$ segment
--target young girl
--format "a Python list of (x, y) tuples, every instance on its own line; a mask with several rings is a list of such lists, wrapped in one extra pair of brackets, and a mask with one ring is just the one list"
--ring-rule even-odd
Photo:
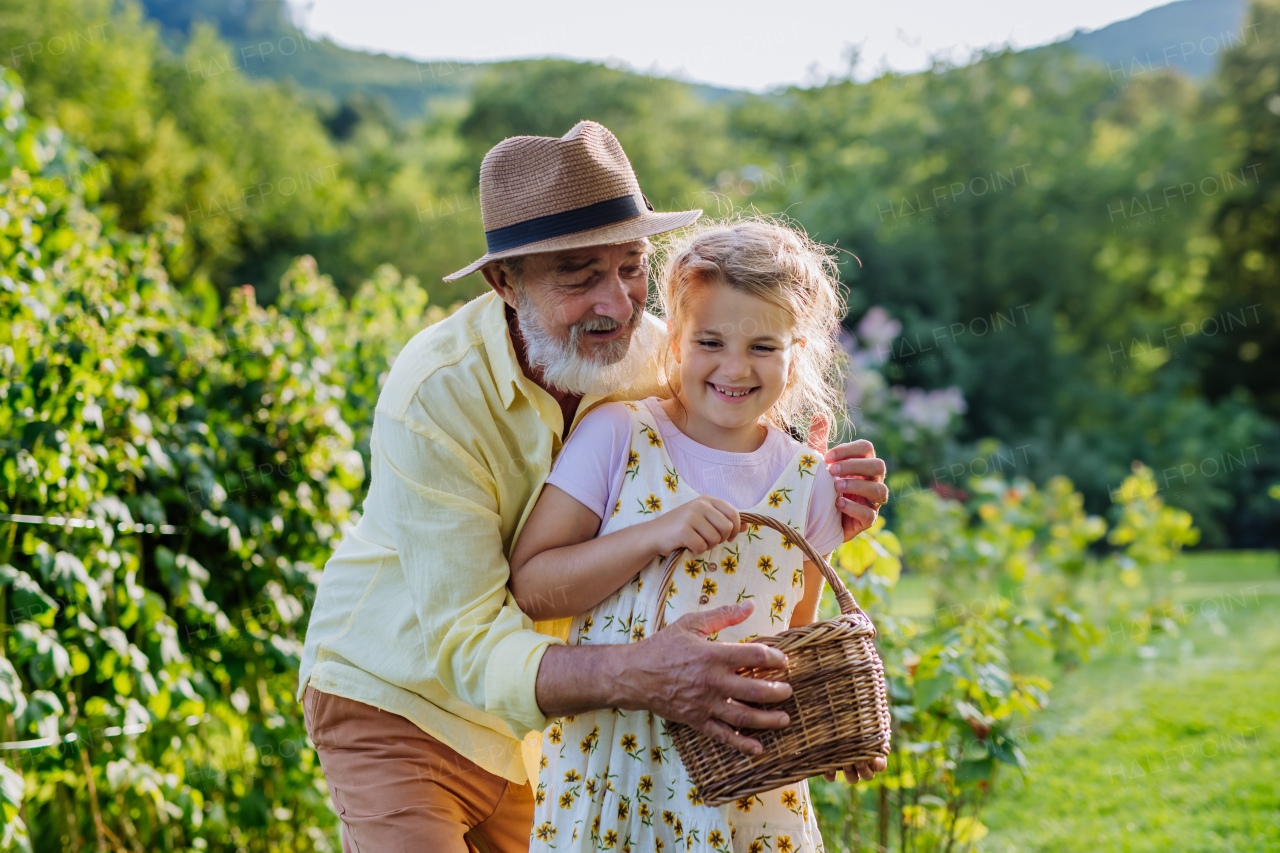
[[(650, 634), (666, 555), (687, 547), (668, 593), (666, 619), (752, 598), (756, 607), (746, 620), (709, 637), (720, 642), (744, 642), (811, 622), (816, 613), (824, 579), (793, 543), (771, 529), (741, 524), (739, 510), (773, 515), (802, 533), (820, 554), (829, 554), (844, 540), (833, 481), (820, 455), (794, 440), (787, 430), (816, 413), (832, 418), (841, 402), (834, 365), (841, 301), (826, 252), (797, 232), (768, 221), (748, 220), (704, 230), (668, 255), (659, 290), (668, 321), (672, 399), (607, 404), (588, 414), (567, 441), (511, 556), (511, 586), (528, 615), (538, 620), (572, 617), (570, 643), (635, 643)], [(680, 760), (662, 720), (647, 712), (612, 709), (554, 719), (544, 733), (531, 850), (717, 851), (790, 853), (823, 849), (805, 781), (714, 808), (704, 805)]]

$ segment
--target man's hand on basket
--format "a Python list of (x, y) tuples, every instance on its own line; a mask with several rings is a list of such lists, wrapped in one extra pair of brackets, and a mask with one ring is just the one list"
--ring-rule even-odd
[[(855, 783), (859, 781), (871, 781), (877, 772), (883, 772), (887, 767), (887, 759), (883, 757), (877, 757), (873, 761), (859, 763), (842, 768), (847, 781)], [(823, 774), (823, 778), (829, 782), (834, 782), (838, 771), (829, 771)]]
[(886, 469), (884, 462), (876, 457), (873, 445), (868, 440), (859, 440), (842, 444), (828, 450), (829, 424), (825, 416), (817, 415), (811, 422), (808, 438), (808, 445), (822, 454), (834, 479), (837, 492), (837, 507), (841, 510), (845, 541), (852, 539), (870, 527), (875, 522), (879, 509), (889, 500), (889, 490), (884, 484)]
[(774, 703), (786, 700), (793, 692), (790, 684), (737, 675), (737, 670), (747, 667), (784, 670), (787, 657), (777, 649), (758, 643), (708, 643), (708, 635), (745, 620), (753, 610), (753, 602), (749, 601), (685, 615), (644, 641), (629, 645), (629, 660), (617, 677), (630, 683), (623, 688), (628, 695), (646, 697), (643, 707), (666, 719), (684, 723), (721, 743), (728, 744), (748, 754), (758, 754), (763, 748), (758, 740), (741, 735), (738, 730), (784, 728), (790, 721), (786, 712), (761, 710), (742, 703)]

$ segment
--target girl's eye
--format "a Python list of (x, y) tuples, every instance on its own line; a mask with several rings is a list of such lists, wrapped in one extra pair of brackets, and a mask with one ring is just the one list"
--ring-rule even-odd
[(713, 340), (703, 340), (698, 342), (700, 345), (710, 347), (717, 347), (721, 345), (721, 342)]
[(769, 346), (763, 345), (758, 345), (753, 348), (756, 350), (767, 354), (776, 351), (777, 348)]

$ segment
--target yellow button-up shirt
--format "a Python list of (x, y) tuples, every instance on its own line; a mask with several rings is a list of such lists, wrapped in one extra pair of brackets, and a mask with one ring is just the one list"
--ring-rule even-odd
[[(307, 686), (399, 714), (481, 767), (520, 785), (535, 777), (540, 733), (547, 723), (535, 697), (536, 675), (548, 644), (563, 643), (568, 621), (535, 624), (521, 611), (508, 587), (510, 550), (562, 445), (563, 417), (556, 399), (524, 376), (511, 342), (504, 302), (491, 292), (415, 336), (395, 361), (377, 402), (371, 446), (372, 481), (359, 522), (348, 532), (325, 566), (310, 620), (300, 669), (299, 700)], [(585, 396), (576, 413), (573, 426), (594, 406), (608, 399), (640, 399), (659, 392), (657, 362), (652, 359), (640, 384), (607, 397)], [(645, 321), (660, 331), (658, 320), (646, 314)]]

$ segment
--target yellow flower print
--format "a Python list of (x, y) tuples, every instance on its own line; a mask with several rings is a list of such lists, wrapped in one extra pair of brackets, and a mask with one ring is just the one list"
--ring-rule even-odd
[(768, 505), (775, 508), (780, 507), (784, 499), (787, 503), (791, 503), (790, 492), (794, 489), (786, 488), (780, 488), (768, 494)]
[(796, 568), (793, 572), (791, 584), (792, 588), (803, 585), (803, 568)]
[(644, 625), (640, 623), (636, 623), (632, 628), (630, 637), (632, 642), (639, 642), (645, 638), (645, 629)]
[(727, 549), (727, 553), (721, 564), (721, 570), (727, 575), (735, 573), (740, 562), (740, 546), (736, 546)]
[(789, 836), (778, 836), (776, 840), (776, 853), (794, 853), (795, 847)]
[(545, 770), (548, 765), (548, 760), (546, 755), (542, 755), (539, 762), (539, 770)]
[(584, 618), (584, 620), (579, 629), (578, 636), (579, 642), (590, 633), (594, 625), (593, 618), (589, 615)]
[(627, 797), (621, 797), (618, 804), (617, 815), (618, 819), (623, 820), (627, 819), (629, 817), (630, 801)]
[(799, 814), (798, 809), (799, 801), (797, 791), (793, 789), (788, 789), (783, 792), (780, 799), (782, 805), (794, 813)]
[(535, 794), (535, 804), (539, 806), (543, 805), (545, 801), (546, 794), (541, 785)]
[(556, 828), (552, 826), (550, 821), (546, 821), (535, 829), (535, 834), (538, 840), (543, 841), (549, 841), (553, 839), (557, 832)]
[(623, 401), (623, 405), (630, 410), (634, 412), (638, 411), (638, 408), (637, 404), (631, 401)]
[(572, 807), (575, 800), (574, 793), (567, 791), (562, 794), (559, 800), (559, 807), (563, 809)]
[(550, 728), (547, 736), (549, 741), (554, 744), (558, 744), (561, 742), (563, 733), (560, 725), (556, 724)]
[(773, 597), (770, 608), (770, 615), (771, 623), (778, 621), (782, 621), (783, 617), (783, 612), (787, 606), (787, 602), (784, 595), (779, 594)]
[(713, 642), (718, 640), (719, 631), (710, 633), (707, 637), (708, 640)]
[(636, 736), (632, 733), (625, 733), (620, 740), (620, 745), (628, 755), (638, 760), (642, 757), (638, 753), (639, 750)]
[(594, 795), (597, 791), (598, 786), (595, 777), (587, 780), (585, 787), (586, 794), (590, 797), (594, 797)]
[(627, 466), (623, 476), (628, 476), (633, 480), (639, 471), (640, 459), (638, 452), (633, 449), (628, 452)]
[(675, 596), (678, 594), (678, 589), (674, 583), (668, 589), (667, 597), (668, 603)]
[(664, 748), (662, 747), (654, 746), (650, 748), (650, 761), (652, 764), (659, 765), (666, 763), (667, 759), (666, 753), (669, 747)]
[(721, 831), (716, 829), (708, 833), (707, 842), (716, 853), (731, 853), (730, 845), (726, 841)]
[(801, 477), (808, 475), (813, 476), (813, 470), (818, 460), (811, 454), (803, 454), (800, 459), (797, 470)]
[(564, 781), (568, 783), (580, 782), (582, 778), (579, 772), (575, 769), (571, 768), (564, 774)]
[(753, 541), (762, 538), (759, 532), (761, 525), (757, 523), (750, 523), (747, 528), (746, 533), (748, 541)]
[(750, 812), (755, 804), (763, 805), (763, 800), (757, 795), (751, 795), (737, 799), (734, 806), (740, 811), (746, 813)]
[(782, 534), (781, 539), (781, 545), (784, 549), (789, 551), (793, 548), (794, 544), (793, 540), (786, 534)]
[(704, 579), (702, 587), (702, 593), (709, 596), (714, 596), (717, 591), (717, 585), (715, 581), (709, 577)]
[(651, 776), (645, 775), (640, 778), (638, 785), (638, 792), (651, 793), (653, 788), (653, 782)]
[(652, 826), (652, 813), (650, 807), (647, 803), (640, 803), (638, 810), (638, 815), (644, 825)]
[(670, 826), (674, 824), (675, 817), (673, 812), (669, 810), (664, 810), (662, 814), (663, 819), (666, 824)]
[(617, 515), (620, 510), (621, 506), (621, 502), (620, 499), (615, 502), (615, 506), (612, 511), (611, 518)]
[(769, 840), (772, 836), (761, 836), (752, 840), (748, 848), (748, 853), (764, 853), (768, 849), (767, 845)]
[(610, 829), (605, 832), (603, 839), (605, 849), (611, 849), (615, 847), (618, 840), (618, 836), (615, 830)]
[(776, 581), (776, 573), (777, 569), (774, 565), (771, 556), (767, 555), (762, 555), (759, 559), (757, 565), (758, 569), (767, 577), (771, 580)]
[(653, 514), (660, 511), (662, 506), (661, 498), (651, 493), (646, 500), (636, 499), (640, 506), (640, 514), (643, 515)]
[(687, 798), (692, 805), (696, 806), (700, 806), (704, 804), (704, 800), (701, 794), (697, 790), (696, 786), (691, 786), (687, 794)]
[(679, 483), (679, 476), (673, 469), (669, 468), (664, 465), (665, 474), (663, 478), (664, 484), (671, 493), (676, 493)]
[(658, 433), (653, 428), (646, 424), (642, 424), (640, 428), (641, 432), (647, 436), (650, 446), (660, 448), (663, 446), (662, 439)]

